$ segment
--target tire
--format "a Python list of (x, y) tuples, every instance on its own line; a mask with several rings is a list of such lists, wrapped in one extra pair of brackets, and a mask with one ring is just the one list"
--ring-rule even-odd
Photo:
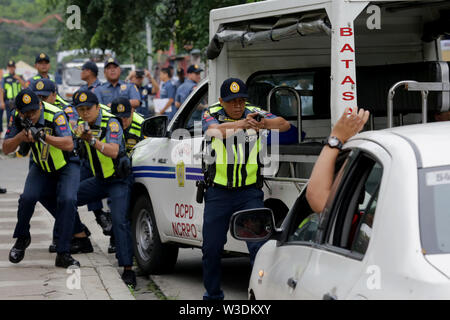
[(178, 246), (171, 244), (163, 244), (160, 239), (159, 234), (150, 199), (147, 195), (142, 195), (137, 200), (131, 212), (132, 218), (131, 224), (132, 228), (134, 254), (139, 268), (146, 274), (160, 274), (172, 272), (176, 263), (178, 255)]

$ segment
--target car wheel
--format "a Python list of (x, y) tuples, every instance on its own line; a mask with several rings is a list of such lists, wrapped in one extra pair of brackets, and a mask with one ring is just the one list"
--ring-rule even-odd
[(137, 200), (132, 210), (132, 227), (134, 254), (139, 268), (146, 274), (155, 274), (170, 273), (173, 269), (176, 263), (178, 254), (178, 246), (171, 244), (163, 244), (160, 239), (158, 230), (152, 207), (151, 202), (148, 196), (142, 195)]

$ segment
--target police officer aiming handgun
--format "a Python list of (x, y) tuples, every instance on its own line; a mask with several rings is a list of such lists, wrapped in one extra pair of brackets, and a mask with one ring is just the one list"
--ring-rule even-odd
[(41, 103), (35, 93), (30, 89), (24, 89), (17, 95), (15, 102), (17, 110), (14, 120), (6, 135), (3, 145), (4, 154), (14, 152), (21, 142), (25, 142), (31, 144), (32, 160), (25, 184), (24, 190), (19, 199), (18, 220), (13, 237), (17, 239), (9, 254), (9, 260), (13, 263), (19, 263), (24, 257), (26, 248), (31, 244), (30, 223), (37, 201), (41, 202), (55, 218), (59, 236), (56, 250), (58, 254), (55, 261), (56, 266), (66, 268), (73, 265), (80, 266), (79, 262), (72, 258), (70, 254), (71, 241), (74, 228), (74, 218), (76, 214), (76, 193), (79, 183), (79, 159), (72, 153), (74, 146), (72, 135), (68, 121), (64, 113), (58, 108), (49, 104)]
[[(116, 249), (116, 255), (119, 265), (124, 267), (122, 278), (126, 284), (134, 287), (136, 283), (135, 273), (132, 269), (133, 261), (133, 251), (130, 224), (128, 219), (129, 195), (129, 186), (128, 181), (131, 171), (129, 159), (126, 154), (122, 128), (119, 121), (115, 116), (100, 108), (97, 96), (89, 90), (78, 91), (74, 97), (74, 104), (81, 118), (75, 131), (78, 136), (83, 140), (93, 177), (83, 180), (78, 191), (78, 206), (107, 198), (110, 200), (110, 205)], [(78, 217), (75, 224), (79, 226), (80, 222)]]
[[(209, 138), (209, 145), (215, 158), (214, 162), (208, 164), (205, 179), (207, 186), (207, 190), (204, 196), (205, 200), (203, 227), (203, 278), (206, 291), (203, 297), (205, 300), (224, 299), (224, 294), (220, 287), (221, 276), (221, 258), (226, 239), (230, 219), (233, 213), (241, 210), (264, 207), (263, 199), (261, 167), (257, 158), (262, 144), (259, 131), (265, 129), (277, 129), (281, 132), (289, 130), (290, 124), (284, 119), (263, 111), (247, 102), (248, 92), (245, 83), (239, 79), (231, 78), (224, 81), (221, 87), (219, 102), (209, 107), (203, 114), (202, 124), (203, 130)], [(262, 243), (247, 242), (252, 264), (258, 250)], [(243, 134), (245, 139), (239, 139), (238, 134)]]

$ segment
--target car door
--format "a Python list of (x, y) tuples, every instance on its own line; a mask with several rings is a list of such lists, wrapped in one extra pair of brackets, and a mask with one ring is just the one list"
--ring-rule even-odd
[(163, 199), (163, 211), (169, 223), (164, 225), (164, 232), (167, 237), (182, 238), (197, 243), (201, 241), (202, 237), (201, 229), (202, 225), (203, 204), (196, 203), (196, 182), (203, 179), (201, 168), (201, 158), (197, 157), (201, 150), (202, 141), (201, 118), (203, 110), (208, 107), (208, 82), (203, 82), (195, 92), (184, 103), (168, 127), (170, 134), (167, 144), (163, 149), (164, 157), (160, 160), (164, 162), (160, 168), (171, 175), (171, 179), (161, 179), (160, 199)]
[(364, 278), (367, 271), (366, 263), (364, 259), (368, 249), (376, 214), (377, 203), (383, 199), (379, 197), (382, 187), (383, 175), (389, 165), (389, 157), (386, 151), (375, 143), (364, 142), (365, 150), (354, 148), (351, 153), (350, 158), (341, 180), (330, 195), (327, 206), (322, 214), (317, 246), (312, 251), (310, 260), (301, 280), (300, 288), (296, 294), (296, 298), (305, 299), (325, 299), (329, 300), (351, 298), (365, 298), (356, 296), (348, 297), (348, 295), (357, 282)]

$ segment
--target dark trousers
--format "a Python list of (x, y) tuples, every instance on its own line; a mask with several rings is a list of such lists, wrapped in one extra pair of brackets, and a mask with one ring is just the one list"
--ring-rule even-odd
[(34, 163), (31, 164), (25, 184), (24, 190), (19, 199), (18, 216), (18, 221), (13, 236), (14, 238), (25, 237), (30, 237), (30, 221), (35, 209), (35, 206), (38, 201), (54, 216), (56, 220), (55, 224), (59, 231), (59, 239), (56, 249), (58, 253), (66, 253), (70, 252), (70, 244), (72, 237), (74, 222), (77, 209), (77, 199), (76, 191), (78, 188), (80, 167), (78, 162), (70, 162), (55, 173), (48, 173), (43, 171)]
[[(128, 217), (129, 199), (129, 180), (125, 179), (101, 179), (93, 177), (82, 181), (78, 190), (78, 206), (82, 206), (95, 201), (100, 201), (105, 198), (109, 198), (112, 218), (113, 232), (115, 237), (116, 253), (116, 257), (120, 266), (133, 266), (133, 251), (132, 242), (130, 222)], [(80, 228), (81, 222), (77, 213), (75, 220), (75, 227)]]
[[(203, 244), (202, 248), (203, 256), (202, 260), (203, 266), (203, 280), (206, 291), (203, 298), (204, 300), (223, 299), (224, 295), (221, 289), (221, 259), (223, 250), (227, 240), (227, 233), (229, 229), (229, 224), (232, 214), (241, 210), (264, 207), (262, 190), (255, 188), (249, 188), (237, 190), (230, 190), (214, 187), (209, 187), (205, 194), (205, 205), (203, 223)], [(264, 242), (247, 242), (247, 246), (249, 250), (251, 263), (253, 264), (257, 252)]]

